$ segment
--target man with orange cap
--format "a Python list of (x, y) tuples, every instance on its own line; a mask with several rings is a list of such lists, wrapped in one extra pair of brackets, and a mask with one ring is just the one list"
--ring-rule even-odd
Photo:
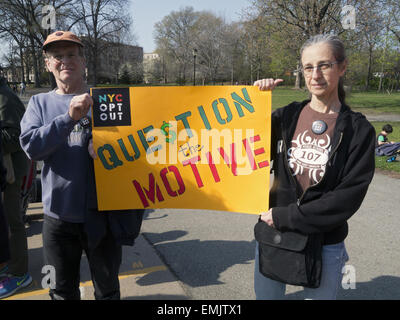
[(45, 264), (54, 267), (56, 282), (50, 284), (50, 295), (52, 299), (80, 299), (79, 281), (81, 256), (84, 250), (87, 256), (94, 286), (96, 299), (120, 299), (118, 273), (122, 257), (122, 245), (132, 245), (140, 230), (143, 211), (132, 214), (132, 210), (105, 213), (97, 211), (97, 202), (94, 182), (93, 163), (88, 151), (91, 137), (90, 118), (90, 109), (93, 104), (85, 78), (85, 70), (86, 66), (83, 49), (84, 45), (80, 38), (68, 31), (56, 31), (48, 36), (43, 45), (46, 67), (54, 75), (57, 85), (53, 91), (36, 95), (30, 99), (27, 110), (21, 124), (20, 142), (24, 150), (31, 159), (43, 161), (42, 178), (42, 197), (44, 213), (43, 236), (43, 244)]

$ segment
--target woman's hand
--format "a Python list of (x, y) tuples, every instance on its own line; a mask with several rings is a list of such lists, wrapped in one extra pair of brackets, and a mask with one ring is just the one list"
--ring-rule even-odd
[(258, 86), (261, 91), (272, 90), (280, 83), (284, 81), (283, 79), (277, 79), (275, 80), (271, 78), (267, 79), (257, 80), (254, 84), (254, 86)]
[(274, 227), (274, 224), (272, 216), (272, 208), (267, 212), (262, 212), (261, 215), (261, 220), (268, 224), (269, 226)]

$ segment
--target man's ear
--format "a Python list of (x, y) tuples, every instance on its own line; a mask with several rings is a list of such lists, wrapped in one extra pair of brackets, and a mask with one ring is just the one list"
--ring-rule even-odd
[(48, 58), (47, 57), (46, 55), (44, 60), (45, 64), (45, 67), (46, 71), (51, 72), (50, 67), (49, 69), (50, 62)]

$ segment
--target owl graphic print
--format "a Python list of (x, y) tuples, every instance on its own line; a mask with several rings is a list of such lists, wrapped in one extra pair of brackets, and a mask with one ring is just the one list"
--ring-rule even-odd
[(293, 136), (290, 147), (287, 152), (289, 166), (293, 174), (301, 186), (303, 190), (319, 182), (324, 175), (332, 146), (332, 139), (338, 113), (327, 114), (318, 112), (312, 109), (308, 103), (302, 111), (299, 117), (294, 135)]

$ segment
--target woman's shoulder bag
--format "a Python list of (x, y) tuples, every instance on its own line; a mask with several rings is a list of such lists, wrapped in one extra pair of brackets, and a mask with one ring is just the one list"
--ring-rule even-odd
[(281, 232), (260, 220), (254, 227), (255, 238), (259, 244), (259, 269), (262, 274), (267, 277), (287, 284), (302, 286), (312, 288), (319, 288), (322, 269), (322, 250), (323, 234), (318, 234), (306, 235), (296, 232)]

